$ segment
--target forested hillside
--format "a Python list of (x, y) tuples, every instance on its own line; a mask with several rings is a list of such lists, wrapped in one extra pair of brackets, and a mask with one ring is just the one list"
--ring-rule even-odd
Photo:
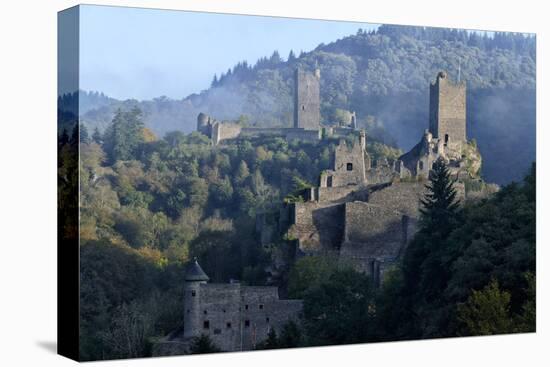
[[(265, 285), (272, 256), (291, 258), (291, 243), (284, 238), (268, 247), (260, 245), (255, 230), (255, 213), (277, 207), (285, 200), (299, 200), (298, 192), (316, 180), (319, 172), (326, 169), (336, 142), (328, 139), (316, 144), (271, 137), (241, 140), (214, 148), (202, 134), (174, 132), (159, 140), (144, 124), (139, 110), (118, 111), (105, 133), (89, 134), (86, 128), (62, 131), (59, 142), (60, 166), (60, 197), (75, 195), (74, 189), (80, 184), (80, 220), (81, 358), (85, 360), (149, 356), (154, 342), (182, 324), (181, 302), (184, 267), (190, 258), (197, 257), (213, 282), (226, 282), (230, 279), (239, 279), (246, 284)], [(304, 299), (304, 316), (300, 325), (288, 324), (280, 335), (273, 334), (260, 348), (292, 347), (449, 336), (491, 334), (535, 331), (535, 173), (534, 166), (522, 183), (506, 186), (491, 198), (461, 207), (455, 204), (448, 170), (439, 168), (439, 185), (432, 179), (428, 186), (444, 188), (424, 198), (420, 230), (405, 252), (403, 262), (388, 274), (382, 288), (376, 289), (368, 277), (351, 269), (336, 266), (333, 258), (312, 256), (296, 261), (277, 282), (291, 297)], [(395, 157), (400, 152), (372, 140), (366, 148), (373, 157)], [(62, 217), (60, 231), (75, 230), (75, 216)], [(74, 156), (79, 146), (81, 161), (77, 172)]]
[(81, 108), (84, 123), (91, 127), (106, 128), (118, 107), (128, 109), (137, 105), (143, 111), (146, 125), (160, 136), (174, 130), (189, 132), (195, 130), (197, 113), (205, 112), (219, 119), (239, 119), (255, 126), (290, 126), (292, 121), (292, 72), (298, 67), (312, 69), (317, 65), (321, 70), (322, 123), (327, 124), (337, 123), (343, 109), (357, 111), (359, 125), (367, 127), (370, 133), (406, 151), (415, 144), (428, 123), (428, 103), (429, 83), (440, 69), (447, 69), (452, 79), (457, 79), (460, 65), (460, 78), (468, 83), (467, 105), (469, 137), (476, 139), (484, 159), (483, 175), (490, 181), (501, 183), (522, 179), (535, 155), (535, 38), (519, 34), (497, 33), (491, 36), (446, 29), (382, 25), (377, 31), (365, 32), (360, 30), (355, 34), (325, 45), (321, 44), (314, 50), (297, 56), (292, 52), (285, 60), (276, 52), (252, 65), (243, 62), (214, 77), (210, 88), (181, 100), (160, 97), (150, 101), (117, 101), (86, 93), (85, 103)]
[[(199, 133), (171, 132), (160, 140), (144, 125), (140, 109), (117, 112), (108, 128), (102, 133), (91, 133), (82, 124), (79, 135), (77, 129), (61, 131), (59, 174), (65, 179), (67, 170), (75, 173), (69, 177), (73, 189), (80, 185), (80, 217), (79, 227), (80, 239), (82, 358), (87, 359), (147, 356), (154, 337), (161, 337), (181, 325), (180, 303), (185, 263), (196, 256), (213, 282), (226, 282), (230, 279), (239, 279), (248, 284), (265, 284), (272, 250), (285, 255), (285, 243), (272, 249), (265, 249), (257, 240), (256, 225), (256, 212), (279, 207), (284, 200), (298, 200), (299, 191), (317, 181), (319, 172), (328, 168), (330, 156), (338, 142), (326, 139), (318, 144), (297, 141), (289, 142), (277, 136), (236, 141), (220, 147), (213, 147), (208, 138)], [(370, 141), (367, 148), (372, 157), (396, 157), (399, 152), (378, 142)], [(80, 146), (79, 176), (75, 168), (74, 154), (66, 154)], [(77, 194), (68, 190), (64, 195)]]

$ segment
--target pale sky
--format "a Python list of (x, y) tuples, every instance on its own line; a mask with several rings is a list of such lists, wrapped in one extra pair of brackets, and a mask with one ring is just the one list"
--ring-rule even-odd
[(376, 29), (378, 24), (335, 21), (311, 20), (255, 16), (232, 15), (208, 13), (86, 5), (81, 5), (80, 10), (80, 89), (98, 91), (119, 99), (149, 99), (164, 95), (177, 100), (209, 88), (214, 73), (220, 74), (240, 61), (246, 60), (250, 64), (254, 64), (258, 58), (271, 55), (276, 49), (285, 60), (291, 48), (297, 56), (301, 50), (310, 51), (320, 43), (328, 43), (357, 32), (359, 28)]

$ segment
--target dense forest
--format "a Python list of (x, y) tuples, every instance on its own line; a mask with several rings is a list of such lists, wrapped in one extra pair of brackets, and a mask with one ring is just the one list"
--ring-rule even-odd
[[(328, 139), (316, 144), (271, 137), (237, 140), (225, 145), (213, 147), (201, 133), (171, 132), (160, 139), (146, 127), (140, 109), (118, 110), (111, 123), (104, 131), (88, 131), (85, 125), (62, 131), (59, 138), (61, 195), (74, 195), (80, 181), (81, 358), (85, 360), (149, 356), (154, 342), (182, 324), (181, 302), (185, 264), (196, 256), (213, 282), (226, 282), (230, 279), (239, 279), (245, 284), (258, 285), (267, 283), (266, 267), (274, 256), (292, 256), (292, 242), (283, 238), (270, 246), (260, 246), (255, 231), (255, 213), (276, 207), (286, 200), (299, 200), (300, 190), (316, 182), (319, 172), (328, 167), (329, 157), (337, 142)], [(474, 204), (457, 206), (445, 166), (429, 183), (434, 194), (425, 198), (421, 229), (409, 247), (400, 265), (390, 272), (382, 288), (375, 288), (369, 277), (322, 257), (307, 257), (294, 262), (276, 282), (289, 297), (304, 299), (304, 319), (298, 324), (288, 323), (279, 336), (274, 332), (257, 349), (336, 344), (433, 337), (533, 331), (535, 323), (535, 167), (522, 182), (508, 185), (493, 197)], [(396, 157), (400, 152), (372, 139), (366, 148), (373, 157)], [(198, 353), (219, 350), (208, 339), (197, 340), (193, 350)], [(75, 221), (61, 220), (61, 229), (74, 237)], [(75, 159), (80, 148), (80, 165)]]
[(117, 101), (96, 92), (80, 92), (82, 120), (91, 131), (97, 126), (102, 131), (108, 126), (117, 108), (129, 109), (137, 105), (143, 112), (146, 126), (159, 136), (176, 130), (188, 133), (195, 130), (197, 113), (204, 112), (219, 119), (240, 120), (254, 126), (290, 126), (292, 121), (292, 73), (298, 67), (311, 70), (317, 65), (321, 70), (322, 123), (337, 124), (344, 111), (356, 111), (360, 126), (366, 127), (370, 135), (405, 151), (412, 147), (428, 124), (428, 86), (439, 70), (446, 69), (452, 78), (466, 81), (468, 86), (467, 107), (469, 137), (477, 140), (485, 162), (483, 173), (487, 180), (501, 184), (520, 179), (527, 171), (535, 156), (535, 110), (536, 56), (534, 36), (510, 33), (496, 33), (492, 35), (449, 29), (382, 25), (375, 31), (367, 32), (360, 30), (355, 34), (328, 44), (320, 44), (316, 49), (296, 55), (292, 51), (285, 60), (276, 50), (270, 57), (261, 58), (253, 65), (242, 62), (213, 78), (211, 88), (180, 100), (161, 97), (148, 101)]

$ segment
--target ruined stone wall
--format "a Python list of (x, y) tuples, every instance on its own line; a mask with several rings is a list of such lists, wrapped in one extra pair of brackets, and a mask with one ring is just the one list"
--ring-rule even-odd
[(406, 177), (411, 174), (404, 169), (402, 161), (398, 160), (388, 162), (387, 160), (382, 160), (378, 161), (374, 161), (371, 167), (366, 170), (366, 180), (368, 184), (378, 184), (390, 182), (394, 180)]
[(331, 164), (331, 169), (323, 172), (321, 176), (321, 187), (342, 187), (350, 185), (362, 185), (366, 183), (365, 166), (365, 154), (360, 144), (355, 144), (350, 146), (342, 139), (335, 150)]
[(296, 139), (298, 140), (314, 142), (321, 140), (321, 129), (317, 128), (318, 129), (305, 129), (289, 128), (284, 130), (285, 137), (288, 141)]
[(292, 223), (288, 231), (288, 237), (298, 241), (298, 249), (305, 254), (333, 251), (335, 246), (341, 243), (343, 236), (343, 230), (344, 206), (341, 204), (330, 204), (315, 202), (307, 202), (303, 203), (294, 203), (291, 208), (292, 212)]
[(212, 126), (212, 131), (211, 138), (214, 145), (216, 145), (225, 140), (237, 138), (241, 132), (241, 126), (235, 123), (225, 122), (215, 122)]
[(345, 137), (356, 133), (356, 130), (350, 127), (333, 127), (331, 131), (331, 136), (336, 137)]
[(430, 130), (435, 138), (440, 138), (446, 144), (459, 145), (466, 141), (466, 87), (464, 83), (458, 83), (456, 84), (449, 80), (445, 72), (440, 72), (437, 77), (435, 83), (430, 85)]
[(315, 73), (305, 72), (297, 68), (295, 73), (294, 112), (294, 128), (315, 129), (319, 129), (320, 125), (320, 75), (317, 69)]
[(371, 276), (377, 281), (381, 278), (381, 274), (389, 263), (395, 262), (416, 232), (416, 221), (401, 212), (390, 209), (383, 206), (362, 202), (351, 202), (345, 204), (345, 222), (344, 241), (341, 246), (339, 259), (340, 263), (350, 265), (357, 270)]
[(364, 186), (345, 186), (341, 187), (322, 187), (316, 188), (317, 194), (317, 200), (322, 203), (341, 203), (345, 201), (354, 200), (366, 201), (368, 194)]
[(386, 185), (379, 185), (379, 188), (375, 187), (372, 188), (369, 194), (369, 203), (375, 205), (382, 206), (391, 211), (397, 211), (409, 216), (410, 217), (419, 217), (420, 200), (425, 191), (425, 182), (394, 182)]
[[(403, 162), (404, 167), (411, 172), (412, 176), (416, 177), (420, 172), (422, 177), (427, 177), (427, 172), (428, 173), (431, 166), (424, 157), (431, 154), (431, 150), (430, 146), (432, 139), (432, 135), (430, 132), (426, 131), (419, 143), (418, 143), (408, 152), (399, 157), (399, 160)], [(422, 158), (424, 160), (421, 165), (419, 162)]]
[(251, 127), (242, 127), (240, 136), (247, 137), (256, 137), (268, 135), (277, 136), (285, 136), (285, 132), (288, 128), (271, 128)]

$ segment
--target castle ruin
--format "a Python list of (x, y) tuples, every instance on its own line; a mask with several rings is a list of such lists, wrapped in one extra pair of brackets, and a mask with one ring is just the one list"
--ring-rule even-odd
[(175, 331), (154, 346), (154, 355), (176, 355), (189, 353), (189, 347), (196, 336), (207, 335), (222, 351), (235, 351), (252, 350), (260, 343), (266, 339), (271, 329), (279, 333), (285, 324), (291, 320), (297, 321), (302, 310), (302, 300), (285, 300), (279, 299), (278, 288), (270, 286), (244, 286), (237, 282), (232, 282), (225, 284), (218, 284), (208, 283), (209, 278), (196, 260), (189, 264), (185, 277), (183, 301), (184, 324), (183, 328)]
[(314, 142), (321, 140), (323, 130), (327, 136), (345, 136), (356, 130), (357, 125), (355, 112), (351, 113), (349, 125), (342, 127), (321, 126), (320, 101), (320, 69), (316, 69), (313, 73), (296, 68), (294, 75), (294, 106), (293, 127), (277, 127), (273, 128), (251, 127), (244, 127), (233, 121), (219, 121), (201, 112), (197, 118), (197, 130), (210, 138), (213, 145), (217, 145), (225, 141), (245, 137), (274, 136), (280, 136), (288, 140), (298, 140)]
[[(465, 83), (456, 84), (449, 80), (445, 72), (440, 72), (430, 87), (430, 113), (429, 126), (416, 146), (396, 160), (372, 160), (366, 150), (367, 138), (365, 131), (357, 129), (354, 112), (348, 125), (329, 128), (329, 134), (349, 138), (340, 140), (332, 155), (329, 169), (319, 173), (319, 185), (305, 190), (300, 200), (282, 205), (277, 212), (257, 214), (256, 227), (262, 245), (276, 243), (281, 237), (295, 244), (295, 256), (322, 255), (337, 259), (338, 263), (368, 274), (377, 286), (383, 281), (385, 272), (399, 260), (416, 232), (420, 213), (421, 199), (426, 191), (425, 183), (435, 160), (442, 159), (447, 164), (453, 177), (458, 201), (469, 199), (464, 182), (469, 179), (476, 179), (482, 161), (477, 148), (467, 142), (466, 124)], [(155, 355), (171, 355), (189, 353), (190, 340), (201, 335), (207, 335), (224, 351), (250, 350), (266, 338), (271, 329), (279, 331), (286, 322), (298, 319), (302, 309), (302, 300), (279, 300), (277, 287), (253, 287), (234, 282), (227, 284), (212, 284), (198, 263), (193, 262), (186, 273), (184, 292), (184, 328), (174, 332), (155, 345)], [(212, 138), (215, 144), (227, 139), (245, 135), (278, 134), (313, 140), (320, 140), (318, 85), (320, 75), (296, 72), (295, 118), (294, 128), (278, 129), (242, 128), (235, 124), (218, 122), (203, 114), (198, 115), (197, 129)], [(274, 264), (270, 270), (273, 275), (277, 270)]]
[(370, 165), (370, 160), (366, 151), (366, 136), (364, 131), (360, 131), (359, 144), (353, 144), (351, 147), (346, 144), (345, 140), (341, 140), (339, 144), (336, 148), (330, 163), (331, 168), (321, 173), (320, 180), (320, 187), (336, 187), (352, 185), (362, 185), (366, 183), (366, 172)]
[(296, 256), (324, 254), (338, 259), (339, 263), (349, 265), (370, 275), (375, 283), (379, 284), (386, 270), (398, 260), (415, 233), (420, 214), (420, 200), (425, 193), (425, 182), (428, 178), (434, 162), (439, 159), (444, 160), (455, 180), (454, 186), (458, 193), (457, 198), (462, 201), (468, 198), (463, 180), (477, 178), (478, 166), (472, 167), (472, 162), (482, 162), (477, 149), (469, 147), (466, 137), (466, 108), (465, 99), (466, 87), (464, 83), (456, 84), (448, 79), (445, 72), (440, 72), (430, 87), (430, 114), (429, 127), (417, 145), (393, 162), (385, 159), (372, 162), (366, 150), (366, 134), (361, 130), (357, 140), (351, 144), (342, 139), (333, 153), (329, 169), (320, 173), (319, 185), (304, 191), (303, 201), (287, 204), (276, 214), (276, 226), (257, 224), (263, 244), (274, 242), (280, 233), (296, 242)]

